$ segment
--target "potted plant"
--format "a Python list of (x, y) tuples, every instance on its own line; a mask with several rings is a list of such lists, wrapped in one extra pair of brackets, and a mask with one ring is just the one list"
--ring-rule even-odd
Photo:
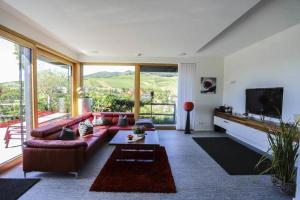
[(78, 113), (80, 114), (88, 112), (91, 112), (92, 110), (93, 99), (89, 96), (89, 92), (87, 88), (81, 88), (81, 87), (77, 89), (79, 95), (78, 104)]
[[(299, 141), (299, 131), (298, 127), (299, 121), (290, 124), (288, 123), (284, 123), (281, 118), (279, 126), (274, 126), (270, 129), (267, 130), (267, 134), (269, 145), (268, 153), (272, 155), (271, 166), (262, 173), (269, 172), (269, 171), (273, 172), (272, 179), (273, 184), (280, 188), (281, 191), (289, 195), (294, 195), (296, 187), (296, 170), (295, 166), (298, 155)], [(257, 165), (258, 166), (268, 158), (266, 155), (262, 157)]]
[(134, 127), (133, 125), (132, 131), (133, 129), (133, 133), (140, 137), (143, 137), (145, 133), (145, 128), (146, 127), (142, 126), (135, 125)]

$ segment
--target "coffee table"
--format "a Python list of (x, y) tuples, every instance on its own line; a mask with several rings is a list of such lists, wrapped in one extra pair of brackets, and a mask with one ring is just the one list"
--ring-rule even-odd
[(119, 155), (120, 155), (116, 160), (116, 161), (121, 162), (154, 162), (155, 160), (156, 148), (160, 146), (159, 141), (158, 135), (157, 131), (147, 131), (145, 132), (145, 136), (144, 138), (134, 142), (128, 142), (127, 137), (129, 134), (133, 134), (133, 132), (131, 131), (126, 131), (120, 130), (112, 139), (109, 143), (109, 145), (116, 145), (116, 149), (119, 151)]

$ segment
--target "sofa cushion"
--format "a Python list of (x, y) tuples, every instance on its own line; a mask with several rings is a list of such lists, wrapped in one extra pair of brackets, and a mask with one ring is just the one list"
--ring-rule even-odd
[(126, 115), (122, 116), (123, 115), (119, 115), (117, 127), (118, 126), (124, 127), (128, 126), (128, 119)]
[(93, 134), (92, 135), (96, 137), (106, 137), (108, 130), (109, 129), (103, 129), (96, 127), (95, 127), (93, 131)]
[(86, 147), (88, 146), (86, 142), (77, 140), (68, 141), (58, 140), (29, 140), (23, 143), (28, 147), (41, 148), (51, 148), (56, 149), (54, 148), (63, 149), (68, 149), (73, 148)]
[(86, 119), (83, 123), (83, 121), (79, 123), (79, 127), (78, 128), (79, 133), (82, 137), (84, 135), (91, 134), (93, 131), (93, 127), (92, 123), (88, 120), (90, 119)]
[(102, 140), (102, 138), (100, 137), (96, 137), (91, 134), (89, 135), (87, 135), (82, 137), (81, 136), (79, 140), (85, 142), (87, 144), (86, 153), (87, 151), (87, 156), (91, 156), (92, 152), (94, 152), (99, 146)]
[(111, 121), (107, 119), (103, 116), (97, 117), (98, 116), (94, 116), (93, 123), (94, 126), (107, 126), (111, 124)]
[(101, 116), (105, 117), (109, 121), (111, 125), (117, 125), (118, 123), (119, 115), (123, 115), (122, 116), (126, 115), (128, 119), (128, 123), (129, 125), (133, 125), (135, 124), (134, 115), (133, 113), (121, 112), (101, 112), (99, 113), (93, 113), (94, 116)]
[(71, 129), (64, 127), (63, 127), (61, 132), (58, 138), (58, 139), (63, 140), (75, 140), (75, 132)]
[(65, 119), (63, 120), (59, 120), (59, 121), (48, 124), (45, 125), (37, 128), (31, 131), (31, 136), (39, 138), (43, 138), (57, 132), (61, 131), (62, 128), (68, 124), (69, 121), (70, 123), (70, 119)]

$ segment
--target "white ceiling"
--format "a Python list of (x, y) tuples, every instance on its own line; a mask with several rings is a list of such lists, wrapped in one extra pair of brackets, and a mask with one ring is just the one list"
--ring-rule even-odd
[(259, 0), (154, 0), (93, 0), (86, 1), (76, 0), (4, 0), (8, 4), (39, 25), (50, 34), (55, 36), (72, 48), (82, 54), (88, 56), (134, 56), (138, 53), (142, 53), (142, 56), (157, 57), (176, 57), (185, 52), (189, 56), (195, 56), (197, 51), (203, 47), (246, 12), (256, 4)]

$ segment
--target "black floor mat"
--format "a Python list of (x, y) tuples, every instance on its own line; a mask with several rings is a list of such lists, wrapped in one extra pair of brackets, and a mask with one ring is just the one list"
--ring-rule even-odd
[(225, 137), (199, 137), (197, 138), (192, 138), (221, 166), (228, 174), (233, 175), (255, 175), (260, 174), (266, 169), (270, 167), (271, 161), (267, 159), (259, 168), (255, 167), (259, 161), (262, 156), (258, 153), (229, 138)]
[(7, 200), (15, 200), (17, 199), (33, 186), (41, 179), (7, 179), (1, 178), (0, 181), (0, 199)]

